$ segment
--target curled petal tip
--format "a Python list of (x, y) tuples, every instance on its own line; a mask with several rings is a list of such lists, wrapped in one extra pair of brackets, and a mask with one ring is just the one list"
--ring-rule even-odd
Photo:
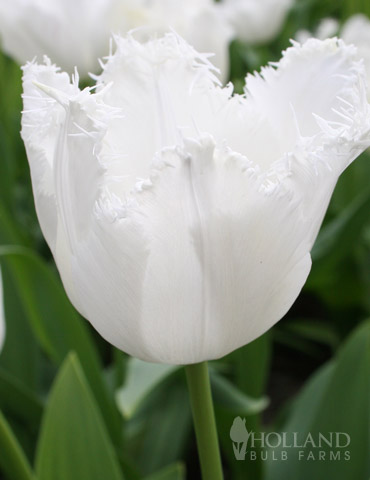
[(61, 91), (48, 85), (46, 85), (37, 81), (38, 80), (33, 80), (33, 85), (34, 85), (40, 90), (47, 94), (50, 97), (57, 101), (61, 106), (65, 107), (69, 104), (69, 100), (68, 96)]

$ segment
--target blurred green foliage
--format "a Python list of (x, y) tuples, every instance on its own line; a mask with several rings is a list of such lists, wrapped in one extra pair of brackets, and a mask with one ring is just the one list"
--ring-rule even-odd
[[(0, 55), (0, 259), (2, 269), (7, 327), (6, 341), (0, 359), (0, 477), (9, 480), (70, 480), (77, 479), (176, 480), (200, 478), (190, 408), (182, 369), (151, 365), (130, 358), (104, 343), (70, 305), (40, 231), (35, 213), (27, 161), (20, 136), (21, 72), (18, 66), (4, 55)], [(370, 154), (366, 152), (341, 176), (313, 252), (313, 268), (302, 294), (288, 315), (271, 331), (251, 344), (212, 364), (211, 377), (226, 480), (269, 480), (342, 479), (367, 480), (370, 476), (370, 324), (366, 319), (370, 317)], [(229, 432), (235, 416), (245, 417), (248, 431), (294, 432), (348, 432), (351, 437), (351, 459), (347, 461), (262, 461), (258, 455), (255, 461), (236, 461)], [(237, 91), (241, 90), (245, 74), (279, 58), (282, 49), (286, 48), (298, 29), (314, 30), (321, 18), (333, 15), (341, 21), (351, 14), (360, 11), (370, 14), (369, 1), (300, 0), (295, 4), (280, 36), (269, 45), (251, 47), (236, 41), (230, 46), (231, 64), (230, 77)]]

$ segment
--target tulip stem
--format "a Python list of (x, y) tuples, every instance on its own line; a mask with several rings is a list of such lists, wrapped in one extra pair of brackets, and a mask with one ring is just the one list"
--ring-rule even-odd
[(207, 361), (197, 364), (187, 365), (185, 368), (195, 429), (198, 450), (203, 480), (222, 480), (223, 476), (218, 439), (209, 377)]

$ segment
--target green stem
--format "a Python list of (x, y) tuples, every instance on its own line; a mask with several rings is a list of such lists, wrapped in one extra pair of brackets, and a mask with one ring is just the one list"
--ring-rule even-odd
[(223, 476), (221, 462), (218, 439), (213, 406), (207, 362), (204, 362), (196, 364), (188, 365), (185, 368), (192, 410), (199, 455), (203, 480), (223, 480)]

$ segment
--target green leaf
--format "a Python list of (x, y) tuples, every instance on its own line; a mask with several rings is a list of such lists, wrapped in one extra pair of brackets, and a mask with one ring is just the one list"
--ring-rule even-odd
[[(232, 369), (235, 386), (245, 395), (257, 398), (261, 397), (265, 392), (266, 383), (270, 365), (272, 336), (270, 330), (257, 339), (233, 352), (228, 357), (232, 364)], [(253, 478), (255, 480), (261, 480), (262, 468), (260, 460), (246, 463), (240, 462), (235, 462), (235, 456), (229, 440), (229, 436), (230, 424), (239, 413), (232, 415), (230, 413), (217, 411), (218, 428), (224, 438), (221, 440), (222, 450), (225, 457), (228, 458), (233, 479)], [(246, 428), (250, 431), (258, 432), (260, 429), (260, 413), (245, 416)]]
[(25, 240), (18, 229), (17, 225), (3, 204), (0, 203), (0, 244), (16, 244), (23, 243)]
[[(369, 478), (370, 474), (370, 320), (358, 327), (343, 346), (334, 361), (329, 363), (310, 380), (296, 402), (288, 422), (282, 430), (289, 433), (298, 432), (298, 443), (303, 444), (309, 433), (317, 444), (320, 434), (330, 439), (330, 432), (341, 432), (342, 439), (347, 434), (350, 438), (350, 444), (344, 448), (329, 447), (324, 441), (320, 448), (309, 445), (304, 448), (303, 458), (299, 459), (298, 452), (299, 448), (293, 448), (288, 451), (288, 460), (272, 460), (268, 464), (266, 480), (310, 480), (314, 478), (320, 478), (341, 480)], [(330, 455), (340, 453), (336, 460), (330, 459)], [(275, 456), (279, 459), (279, 451), (275, 448)], [(319, 460), (319, 450), (321, 451), (324, 459)], [(311, 450), (313, 455), (308, 456)]]
[(144, 480), (185, 480), (185, 466), (181, 463), (177, 463), (164, 468), (156, 473), (145, 478)]
[[(4, 295), (4, 305), (6, 329), (6, 335), (5, 342), (0, 357), (0, 366), (16, 377), (30, 389), (35, 389), (38, 382), (38, 367), (40, 352), (20, 299), (18, 290), (12, 277), (11, 272), (7, 265), (3, 265), (2, 271)], [(4, 204), (0, 202), (0, 244), (9, 243), (20, 244), (23, 240), (12, 217), (6, 209)], [(0, 65), (1, 63), (1, 53), (0, 55)]]
[(321, 230), (312, 251), (312, 258), (314, 262), (324, 259), (328, 259), (333, 262), (337, 260), (350, 251), (359, 234), (365, 225), (369, 223), (370, 197), (370, 190), (367, 190), (355, 198), (337, 217), (324, 227)]
[(5, 261), (5, 265), (9, 265), (22, 301), (28, 313), (30, 322), (40, 342), (48, 354), (56, 363), (60, 363), (73, 345), (78, 352), (84, 352), (82, 357), (92, 356), (90, 341), (75, 311), (67, 299), (58, 281), (53, 273), (41, 258), (26, 248), (13, 246), (0, 246), (0, 260)]
[[(258, 419), (257, 415), (267, 407), (268, 401), (267, 397), (253, 398), (246, 394), (231, 382), (215, 372), (211, 369), (211, 384), (215, 407), (218, 431), (223, 453), (231, 462), (232, 478), (236, 480), (247, 478), (252, 478), (255, 480), (259, 480), (260, 465), (256, 462), (250, 465), (248, 463), (236, 462), (232, 447), (232, 443), (229, 436), (230, 428), (235, 417), (240, 415), (245, 416), (248, 422), (248, 429), (258, 430)], [(252, 381), (248, 386), (258, 389), (262, 388), (262, 377), (254, 383)]]
[(11, 375), (15, 377), (29, 389), (35, 391), (39, 382), (38, 368), (41, 353), (28, 320), (27, 314), (21, 300), (19, 290), (18, 290), (9, 266), (5, 264), (1, 264), (1, 271), (3, 283), (4, 310), (5, 316), (6, 332), (4, 344), (0, 356), (0, 367), (7, 371)]
[(60, 365), (71, 350), (75, 351), (78, 356), (91, 387), (96, 397), (101, 410), (113, 438), (118, 442), (120, 438), (120, 417), (113, 400), (108, 394), (107, 388), (102, 377), (100, 361), (84, 321), (76, 312), (68, 300), (60, 283), (54, 273), (41, 258), (26, 248), (11, 246), (0, 246), (0, 262), (10, 269), (15, 286), (15, 290), (19, 296), (34, 333), (49, 356), (56, 364)]
[[(306, 437), (317, 413), (320, 407), (320, 404), (326, 391), (328, 383), (332, 376), (335, 367), (334, 362), (329, 362), (322, 367), (309, 379), (304, 388), (291, 407), (291, 411), (286, 424), (283, 426), (282, 431), (287, 432), (298, 432), (302, 437)], [(289, 462), (285, 461), (277, 461), (272, 459), (266, 463), (266, 480), (291, 479), (297, 466), (298, 458), (296, 452), (287, 452), (290, 456)], [(281, 452), (283, 448), (274, 449), (276, 458), (280, 458)]]
[(12, 417), (25, 423), (34, 430), (37, 429), (41, 419), (43, 410), (43, 405), (41, 401), (37, 396), (15, 377), (0, 367), (0, 409), (12, 415)]
[(8, 57), (7, 57), (0, 52), (0, 91), (3, 92), (2, 99), (0, 103), (0, 156), (1, 160), (0, 165), (0, 199), (2, 203), (10, 205), (14, 200), (14, 188), (18, 163), (18, 156), (15, 154), (20, 152), (17, 147), (22, 144), (19, 132), (20, 128), (21, 96), (22, 88), (20, 67)]
[(257, 339), (233, 352), (230, 356), (233, 362), (234, 366), (236, 386), (246, 394), (255, 397), (259, 397), (264, 394), (270, 364), (271, 352), (271, 342), (272, 338), (270, 330)]
[[(361, 270), (364, 260), (362, 253), (364, 247), (366, 231), (370, 226), (369, 220), (370, 198), (370, 189), (367, 181), (366, 189), (360, 189), (360, 193), (342, 210), (330, 221), (325, 223), (312, 250), (313, 266), (305, 287), (308, 290), (313, 290), (331, 309), (338, 311), (337, 317), (346, 309), (365, 306), (369, 297), (367, 285), (361, 275)], [(367, 156), (363, 156), (368, 168), (370, 163)]]
[(187, 391), (183, 375), (172, 375), (176, 372), (180, 373), (181, 367), (169, 365), (149, 363), (133, 358), (129, 358), (126, 365), (126, 380), (122, 388), (117, 392), (116, 399), (120, 410), (128, 421), (126, 425), (126, 433), (127, 441), (131, 448), (131, 457), (136, 459), (142, 473), (148, 474), (173, 462), (180, 458), (191, 424), (191, 414)]
[(369, 191), (369, 184), (368, 179), (370, 175), (370, 154), (366, 149), (341, 175), (335, 188), (329, 207), (329, 215), (338, 215), (350, 205), (353, 200), (361, 194), (361, 192)]
[(165, 382), (148, 395), (137, 412), (127, 425), (128, 440), (134, 447), (133, 455), (143, 474), (148, 474), (180, 459), (182, 456), (186, 440), (189, 434), (191, 426), (191, 411), (186, 384), (183, 377), (179, 375), (170, 380)]
[(335, 327), (332, 323), (328, 323), (312, 318), (308, 319), (300, 318), (296, 318), (292, 321), (286, 322), (281, 327), (281, 332), (282, 336), (287, 336), (291, 335), (293, 340), (291, 346), (294, 348), (293, 342), (300, 338), (309, 342), (313, 342), (328, 346), (333, 350), (337, 349), (339, 342), (339, 336), (335, 329)]
[(180, 368), (178, 366), (162, 364), (150, 363), (134, 358), (130, 358), (127, 363), (126, 380), (123, 386), (117, 391), (116, 398), (117, 404), (124, 417), (128, 419), (132, 417), (135, 413), (144, 399), (149, 395), (151, 391), (171, 374)]
[(43, 422), (37, 449), (36, 468), (38, 480), (100, 480), (104, 479), (115, 480), (122, 480), (123, 478), (116, 455), (94, 398), (92, 395), (77, 358), (76, 354), (70, 354), (64, 363), (56, 379), (49, 398)]
[(0, 466), (6, 476), (10, 480), (36, 480), (24, 453), (10, 427), (0, 410)]
[[(316, 371), (307, 382), (302, 391), (293, 402), (289, 410), (288, 419), (283, 428), (282, 431), (292, 432), (297, 431), (304, 436), (308, 433), (318, 411), (335, 368), (335, 363), (331, 361), (325, 364)], [(271, 466), (275, 471), (274, 463), (280, 464), (280, 463), (273, 461)]]
[(254, 415), (264, 410), (268, 405), (268, 400), (265, 396), (257, 399), (252, 398), (245, 394), (229, 381), (217, 373), (213, 370), (211, 370), (211, 383), (214, 402), (217, 407), (221, 407), (232, 413), (246, 415)]
[(302, 354), (318, 359), (322, 359), (323, 351), (322, 345), (330, 348), (334, 352), (337, 348), (340, 342), (338, 331), (337, 333), (338, 325), (333, 322), (325, 322), (312, 318), (296, 318), (279, 324), (274, 331), (274, 341), (297, 351)]

